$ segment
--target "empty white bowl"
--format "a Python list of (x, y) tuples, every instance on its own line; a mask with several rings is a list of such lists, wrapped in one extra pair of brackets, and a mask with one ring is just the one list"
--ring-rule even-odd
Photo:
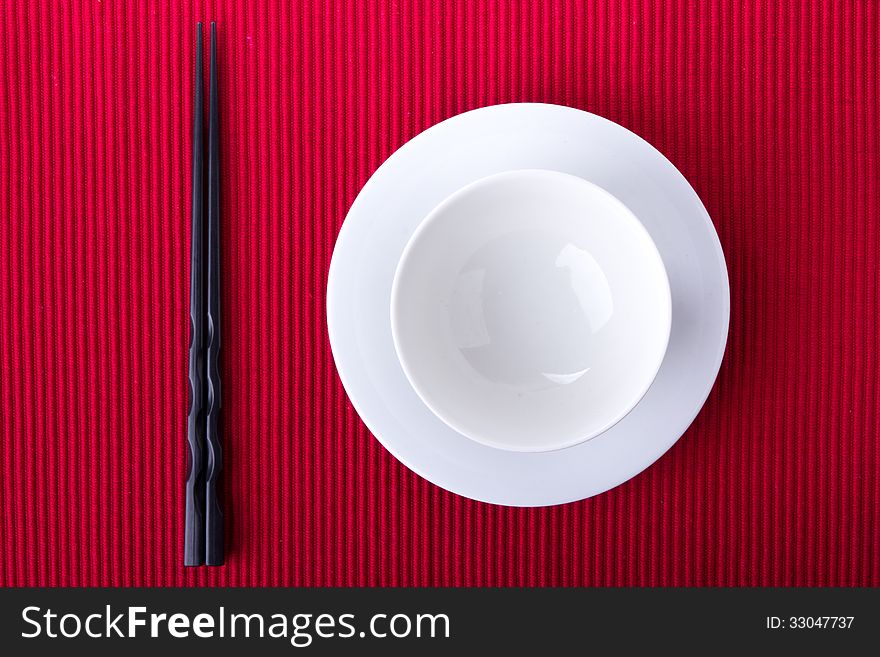
[(664, 358), (671, 327), (671, 292), (662, 260), (648, 233), (628, 208), (605, 190), (576, 176), (545, 170), (520, 170), (497, 174), (468, 185), (447, 198), (425, 218), (404, 249), (393, 280), (391, 310), (392, 335), (399, 360), (412, 387), (433, 413), (461, 434), (488, 446), (515, 451), (547, 451), (568, 447), (598, 435), (624, 417), (647, 392)]

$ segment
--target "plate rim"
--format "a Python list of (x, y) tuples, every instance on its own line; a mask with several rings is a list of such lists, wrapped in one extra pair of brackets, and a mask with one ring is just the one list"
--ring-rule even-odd
[[(456, 115), (431, 126), (403, 144), (376, 169), (361, 189), (350, 208), (336, 238), (327, 277), (326, 304), (328, 335), (336, 369), (345, 392), (361, 420), (370, 432), (393, 456), (416, 474), (446, 490), (471, 499), (505, 506), (536, 507), (567, 503), (590, 497), (611, 489), (636, 476), (655, 462), (678, 441), (695, 419), (715, 385), (726, 350), (729, 328), (730, 301), (729, 282), (726, 261), (717, 231), (699, 196), (680, 171), (657, 149), (633, 132), (603, 117), (572, 107), (539, 103), (509, 103), (486, 106)], [(671, 439), (656, 441), (655, 450), (616, 482), (599, 489), (573, 495), (542, 495), (540, 500), (530, 502), (513, 495), (506, 499), (504, 494), (488, 495), (473, 491), (437, 476), (411, 460), (375, 426), (373, 412), (364, 407), (357, 393), (352, 393), (353, 385), (340, 361), (340, 336), (334, 328), (335, 306), (339, 290), (340, 246), (346, 244), (356, 217), (365, 199), (392, 167), (432, 136), (451, 129), (456, 130), (478, 116), (482, 118), (493, 113), (507, 113), (512, 112), (569, 114), (567, 118), (584, 119), (636, 142), (640, 148), (650, 150), (658, 164), (672, 169), (667, 172), (678, 178), (683, 185), (682, 189), (692, 197), (699, 209), (705, 234), (713, 246), (711, 262), (718, 266), (715, 274), (720, 274), (716, 291), (721, 293), (720, 323), (723, 327), (710, 364), (706, 358), (705, 369), (708, 381), (688, 413), (681, 413), (687, 420)], [(619, 427), (618, 423), (589, 441), (550, 452), (563, 453), (582, 448)], [(594, 180), (585, 178), (613, 195), (629, 207), (627, 202)], [(421, 222), (422, 216), (409, 232), (404, 245)], [(545, 454), (541, 452), (517, 452), (527, 457)], [(484, 449), (500, 452), (507, 451), (479, 445)], [(465, 184), (472, 183), (483, 176), (469, 178)], [(505, 170), (524, 168), (514, 165)], [(426, 406), (423, 410), (435, 417)], [(572, 173), (564, 169), (557, 169), (565, 173)], [(643, 403), (644, 397), (633, 410)], [(456, 433), (464, 440), (472, 441)], [(395, 260), (392, 270), (398, 265)]]

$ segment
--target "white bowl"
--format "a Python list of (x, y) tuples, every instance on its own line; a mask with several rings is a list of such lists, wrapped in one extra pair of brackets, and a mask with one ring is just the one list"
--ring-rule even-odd
[(671, 328), (671, 296), (666, 270), (652, 239), (633, 213), (610, 193), (580, 177), (548, 170), (517, 170), (489, 176), (464, 187), (444, 200), (424, 219), (404, 249), (393, 280), (391, 307), (392, 334), (397, 355), (410, 384), (432, 412), (456, 431), (484, 445), (507, 450), (533, 452), (562, 449), (597, 436), (623, 418), (647, 392), (663, 360)]

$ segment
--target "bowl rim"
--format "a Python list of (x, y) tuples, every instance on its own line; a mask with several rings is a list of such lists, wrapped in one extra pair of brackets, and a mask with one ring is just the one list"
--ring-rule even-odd
[[(431, 413), (450, 428), (466, 438), (488, 447), (513, 452), (538, 453), (558, 451), (589, 441), (606, 432), (626, 417), (642, 400), (655, 381), (665, 359), (671, 335), (672, 321), (672, 294), (665, 262), (652, 237), (639, 218), (623, 201), (600, 185), (579, 176), (565, 172), (540, 168), (519, 168), (490, 174), (470, 182), (449, 194), (428, 212), (415, 229), (403, 249), (396, 265), (392, 280), (390, 304), (390, 316), (391, 332), (395, 355), (409, 385)], [(478, 188), (494, 183), (498, 180), (515, 177), (567, 179), (591, 190), (617, 206), (630, 220), (631, 227), (641, 234), (660, 265), (661, 280), (657, 282), (661, 289), (663, 315), (660, 329), (663, 333), (662, 348), (658, 350), (659, 355), (650, 375), (629, 404), (605, 423), (591, 432), (563, 441), (558, 441), (546, 447), (515, 446), (495, 440), (463, 426), (445, 413), (440, 411), (427, 392), (417, 383), (401, 347), (398, 323), (401, 273), (423, 234), (439, 215), (460, 198)]]

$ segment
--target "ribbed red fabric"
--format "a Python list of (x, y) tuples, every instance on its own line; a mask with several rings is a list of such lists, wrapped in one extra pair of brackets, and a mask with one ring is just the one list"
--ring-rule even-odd
[[(454, 1), (198, 2), (186, 10), (172, 2), (4, 2), (0, 24), (0, 585), (880, 585), (880, 325), (878, 321), (880, 173), (880, 7), (869, 1)], [(728, 352), (713, 394), (691, 429), (665, 457), (634, 480), (592, 500), (548, 509), (511, 509), (477, 503), (439, 490), (402, 467), (366, 432), (342, 390), (333, 365), (325, 325), (325, 282), (335, 237), (352, 200), (375, 168), (399, 145), (441, 119), (479, 106), (512, 101), (551, 102), (582, 108), (619, 122), (659, 147), (694, 185), (717, 225), (730, 270), (732, 311)], [(223, 173), (223, 431), (227, 453), (228, 565), (219, 569), (183, 569), (182, 564), (184, 445), (187, 389), (189, 193), (192, 59), (195, 21), (214, 19), (220, 31)]]

